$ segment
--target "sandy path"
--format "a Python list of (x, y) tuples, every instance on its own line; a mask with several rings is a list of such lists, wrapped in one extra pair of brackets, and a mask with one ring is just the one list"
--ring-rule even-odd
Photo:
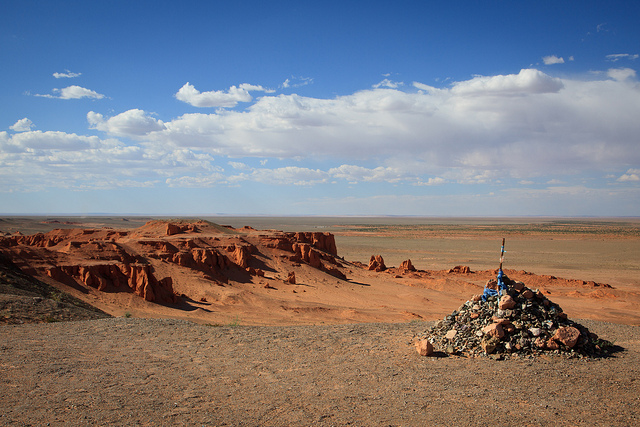
[(410, 344), (413, 336), (427, 330), (429, 323), (369, 324), (323, 326), (257, 327), (211, 327), (175, 320), (113, 318), (92, 321), (0, 326), (0, 424), (13, 426), (34, 425), (244, 425), (248, 426), (323, 425), (579, 425), (624, 426), (638, 424), (640, 401), (640, 327), (581, 320), (585, 326), (626, 349), (612, 358), (597, 360), (569, 360), (557, 357), (500, 361), (489, 359), (421, 358)]

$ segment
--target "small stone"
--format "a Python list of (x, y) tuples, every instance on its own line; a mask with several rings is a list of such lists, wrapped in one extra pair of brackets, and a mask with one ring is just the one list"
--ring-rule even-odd
[(527, 289), (521, 294), (527, 299), (532, 299), (534, 297), (534, 293), (531, 290)]
[(516, 305), (516, 303), (510, 295), (503, 295), (500, 300), (499, 305), (499, 309), (505, 310), (509, 309), (513, 309)]
[(546, 346), (546, 342), (543, 337), (539, 337), (535, 340), (534, 345), (537, 347), (541, 349), (544, 349)]
[(557, 342), (552, 339), (548, 339), (546, 343), (546, 348), (550, 350), (555, 350), (559, 349), (559, 346)]
[(481, 300), (482, 299), (482, 295), (480, 294), (474, 294), (471, 299), (473, 302), (477, 302)]
[(519, 281), (515, 281), (513, 286), (514, 288), (517, 292), (521, 292), (524, 288), (525, 286), (523, 282)]
[(432, 345), (428, 340), (424, 339), (416, 342), (415, 344), (417, 352), (422, 356), (428, 356), (432, 354), (434, 350)]
[(495, 337), (484, 337), (486, 338), (482, 340), (481, 345), (483, 349), (486, 354), (492, 354), (495, 350), (499, 342), (499, 339)]
[(457, 330), (453, 329), (450, 329), (445, 336), (445, 339), (453, 340), (457, 333)]
[(570, 327), (560, 327), (555, 333), (552, 338), (552, 340), (559, 342), (572, 349), (577, 343), (580, 336), (580, 331), (574, 327), (568, 326)]
[(486, 326), (482, 329), (482, 331), (485, 335), (490, 336), (497, 337), (495, 338), (500, 339), (504, 337), (504, 331), (502, 325), (494, 323), (493, 323)]
[(481, 315), (478, 313), (471, 313), (470, 316), (471, 319), (476, 319)]
[(539, 337), (542, 331), (540, 328), (532, 327), (533, 328), (529, 328), (529, 330), (534, 337)]

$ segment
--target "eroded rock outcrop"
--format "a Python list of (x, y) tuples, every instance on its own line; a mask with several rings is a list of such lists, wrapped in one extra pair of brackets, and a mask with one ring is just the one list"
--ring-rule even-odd
[(93, 264), (91, 265), (69, 265), (47, 268), (46, 272), (49, 277), (64, 283), (70, 278), (75, 280), (86, 286), (105, 292), (130, 291), (150, 302), (175, 303), (179, 300), (172, 287), (172, 279), (169, 277), (159, 280), (154, 276), (151, 265), (111, 264)]
[(402, 271), (408, 272), (412, 272), (416, 271), (416, 269), (413, 265), (410, 259), (406, 259), (408, 260), (403, 261), (400, 266), (399, 269)]
[[(238, 229), (228, 226), (221, 226), (205, 221), (190, 222), (178, 220), (167, 221), (151, 220), (141, 227), (130, 230), (115, 230), (111, 228), (81, 229), (58, 229), (29, 236), (13, 235), (0, 238), (0, 252), (7, 253), (26, 273), (50, 277), (51, 281), (72, 287), (86, 294), (89, 288), (105, 292), (132, 292), (148, 301), (166, 303), (177, 301), (175, 289), (180, 289), (180, 294), (192, 292), (201, 284), (206, 287), (208, 283), (219, 286), (237, 283), (254, 283), (254, 278), (264, 278), (261, 284), (281, 274), (288, 263), (298, 267), (304, 264), (340, 279), (346, 279), (341, 263), (336, 257), (337, 252), (334, 236), (329, 233), (310, 232), (292, 233), (276, 232), (268, 234), (260, 234), (250, 226)], [(156, 275), (158, 270), (168, 277), (160, 279)]]
[(385, 265), (383, 257), (380, 255), (372, 255), (369, 262), (368, 270), (379, 272), (384, 271), (388, 268)]

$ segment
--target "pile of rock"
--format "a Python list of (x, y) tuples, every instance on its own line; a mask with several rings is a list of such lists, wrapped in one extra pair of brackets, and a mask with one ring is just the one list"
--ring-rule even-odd
[[(527, 288), (523, 282), (511, 280), (504, 275), (504, 281), (508, 289), (502, 292), (502, 296), (493, 296), (483, 300), (482, 295), (476, 295), (420, 337), (416, 343), (416, 349), (422, 355), (431, 355), (434, 350), (452, 355), (471, 357), (491, 355), (502, 357), (534, 356), (550, 352), (571, 357), (595, 357), (607, 355), (612, 347), (610, 342), (603, 340), (583, 326), (570, 320), (558, 305), (550, 301), (542, 292)], [(488, 288), (497, 288), (495, 279), (487, 283)]]

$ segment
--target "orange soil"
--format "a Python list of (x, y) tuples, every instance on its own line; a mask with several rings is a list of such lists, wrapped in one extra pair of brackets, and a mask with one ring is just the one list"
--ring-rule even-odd
[[(464, 273), (447, 270), (421, 270), (412, 272), (391, 268), (381, 272), (369, 271), (366, 265), (321, 253), (325, 267), (332, 266), (346, 276), (346, 280), (304, 261), (291, 261), (292, 252), (263, 245), (265, 237), (282, 236), (280, 232), (255, 230), (251, 228), (234, 229), (209, 223), (196, 223), (198, 231), (186, 231), (167, 236), (167, 221), (154, 221), (141, 228), (130, 230), (98, 228), (90, 232), (79, 229), (51, 231), (45, 235), (51, 239), (46, 248), (23, 243), (12, 246), (0, 244), (0, 250), (10, 254), (22, 268), (43, 280), (111, 314), (118, 316), (181, 318), (207, 324), (275, 325), (370, 322), (405, 322), (413, 320), (437, 320), (448, 314), (473, 295), (482, 292), (485, 282), (497, 273), (493, 269)], [(582, 279), (566, 279), (506, 269), (505, 273), (512, 279), (521, 280), (530, 288), (542, 290), (549, 298), (560, 305), (571, 318), (600, 320), (618, 323), (640, 325), (640, 293), (635, 285), (615, 286), (594, 282), (591, 275)], [(174, 292), (181, 296), (178, 304), (150, 302), (132, 292), (101, 291), (81, 283), (74, 286), (54, 280), (46, 274), (46, 269), (56, 265), (87, 265), (112, 262), (120, 249), (151, 264), (156, 278), (171, 277)], [(188, 246), (195, 240), (216, 246), (227, 257), (234, 258), (228, 247), (242, 243), (256, 247), (249, 260), (249, 267), (262, 270), (265, 276), (250, 274), (232, 262), (224, 269), (225, 281), (197, 269), (187, 268), (158, 257), (160, 241), (177, 247)], [(288, 274), (295, 272), (296, 284), (287, 283)]]

